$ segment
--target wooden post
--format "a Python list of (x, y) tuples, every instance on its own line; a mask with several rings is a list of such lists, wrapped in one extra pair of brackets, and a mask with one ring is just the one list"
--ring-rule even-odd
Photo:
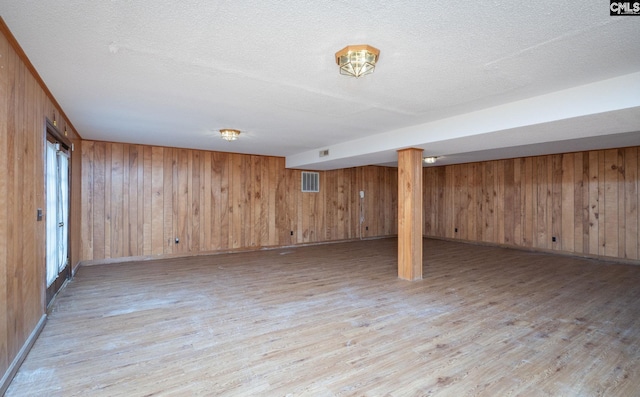
[(422, 228), (423, 221), (422, 210), (422, 149), (411, 148), (398, 151), (398, 277), (407, 280), (422, 280), (422, 241), (423, 237)]

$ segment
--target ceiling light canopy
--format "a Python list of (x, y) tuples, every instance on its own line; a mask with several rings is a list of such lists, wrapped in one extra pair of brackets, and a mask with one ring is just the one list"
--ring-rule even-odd
[(222, 129), (220, 130), (221, 138), (229, 142), (236, 140), (237, 140), (240, 133), (240, 131), (235, 129)]
[(372, 73), (379, 58), (380, 51), (372, 46), (366, 45), (352, 45), (344, 48), (335, 54), (336, 62), (339, 66), (340, 70), (340, 74), (345, 75), (352, 76), (357, 78), (364, 75)]
[(428, 164), (434, 164), (436, 162), (437, 158), (436, 156), (432, 156), (428, 157), (424, 157), (424, 162)]

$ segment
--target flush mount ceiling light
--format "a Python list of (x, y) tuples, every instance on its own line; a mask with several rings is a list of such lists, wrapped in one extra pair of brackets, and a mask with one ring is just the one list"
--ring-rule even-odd
[(220, 130), (221, 138), (229, 142), (236, 140), (237, 140), (240, 133), (240, 131), (235, 129), (222, 129)]
[(336, 62), (339, 66), (340, 70), (340, 74), (345, 75), (352, 76), (357, 78), (373, 72), (377, 61), (378, 61), (380, 51), (372, 46), (366, 45), (352, 45), (344, 48), (335, 54)]
[(430, 157), (426, 157), (423, 159), (425, 163), (430, 164), (434, 164), (436, 161), (437, 157), (436, 156), (432, 156)]

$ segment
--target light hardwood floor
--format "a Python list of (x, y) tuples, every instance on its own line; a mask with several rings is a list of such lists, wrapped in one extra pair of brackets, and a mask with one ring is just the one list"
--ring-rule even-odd
[(581, 396), (636, 396), (640, 394), (640, 267), (425, 239), (424, 281), (410, 282), (397, 279), (395, 238), (296, 248), (111, 265), (83, 267), (57, 300), (45, 328), (8, 390), (6, 396), (174, 396), (197, 395), (234, 396)]

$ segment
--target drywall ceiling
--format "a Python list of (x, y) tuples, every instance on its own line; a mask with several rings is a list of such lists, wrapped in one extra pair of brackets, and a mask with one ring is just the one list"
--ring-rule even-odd
[[(569, 0), (444, 2), (404, 0), (296, 1), (216, 0), (165, 1), (159, 0), (61, 1), (1, 0), (1, 16), (82, 137), (88, 139), (268, 155), (285, 156), (289, 168), (328, 169), (371, 164), (394, 164), (398, 149), (415, 146), (441, 158), (440, 164), (633, 145), (640, 143), (640, 16), (609, 16), (609, 3)], [(347, 45), (367, 43), (381, 49), (380, 61), (373, 74), (357, 79), (339, 75), (333, 53)], [(218, 138), (220, 128), (242, 129), (240, 140), (229, 143)], [(319, 151), (329, 149), (329, 156), (319, 157)]]

